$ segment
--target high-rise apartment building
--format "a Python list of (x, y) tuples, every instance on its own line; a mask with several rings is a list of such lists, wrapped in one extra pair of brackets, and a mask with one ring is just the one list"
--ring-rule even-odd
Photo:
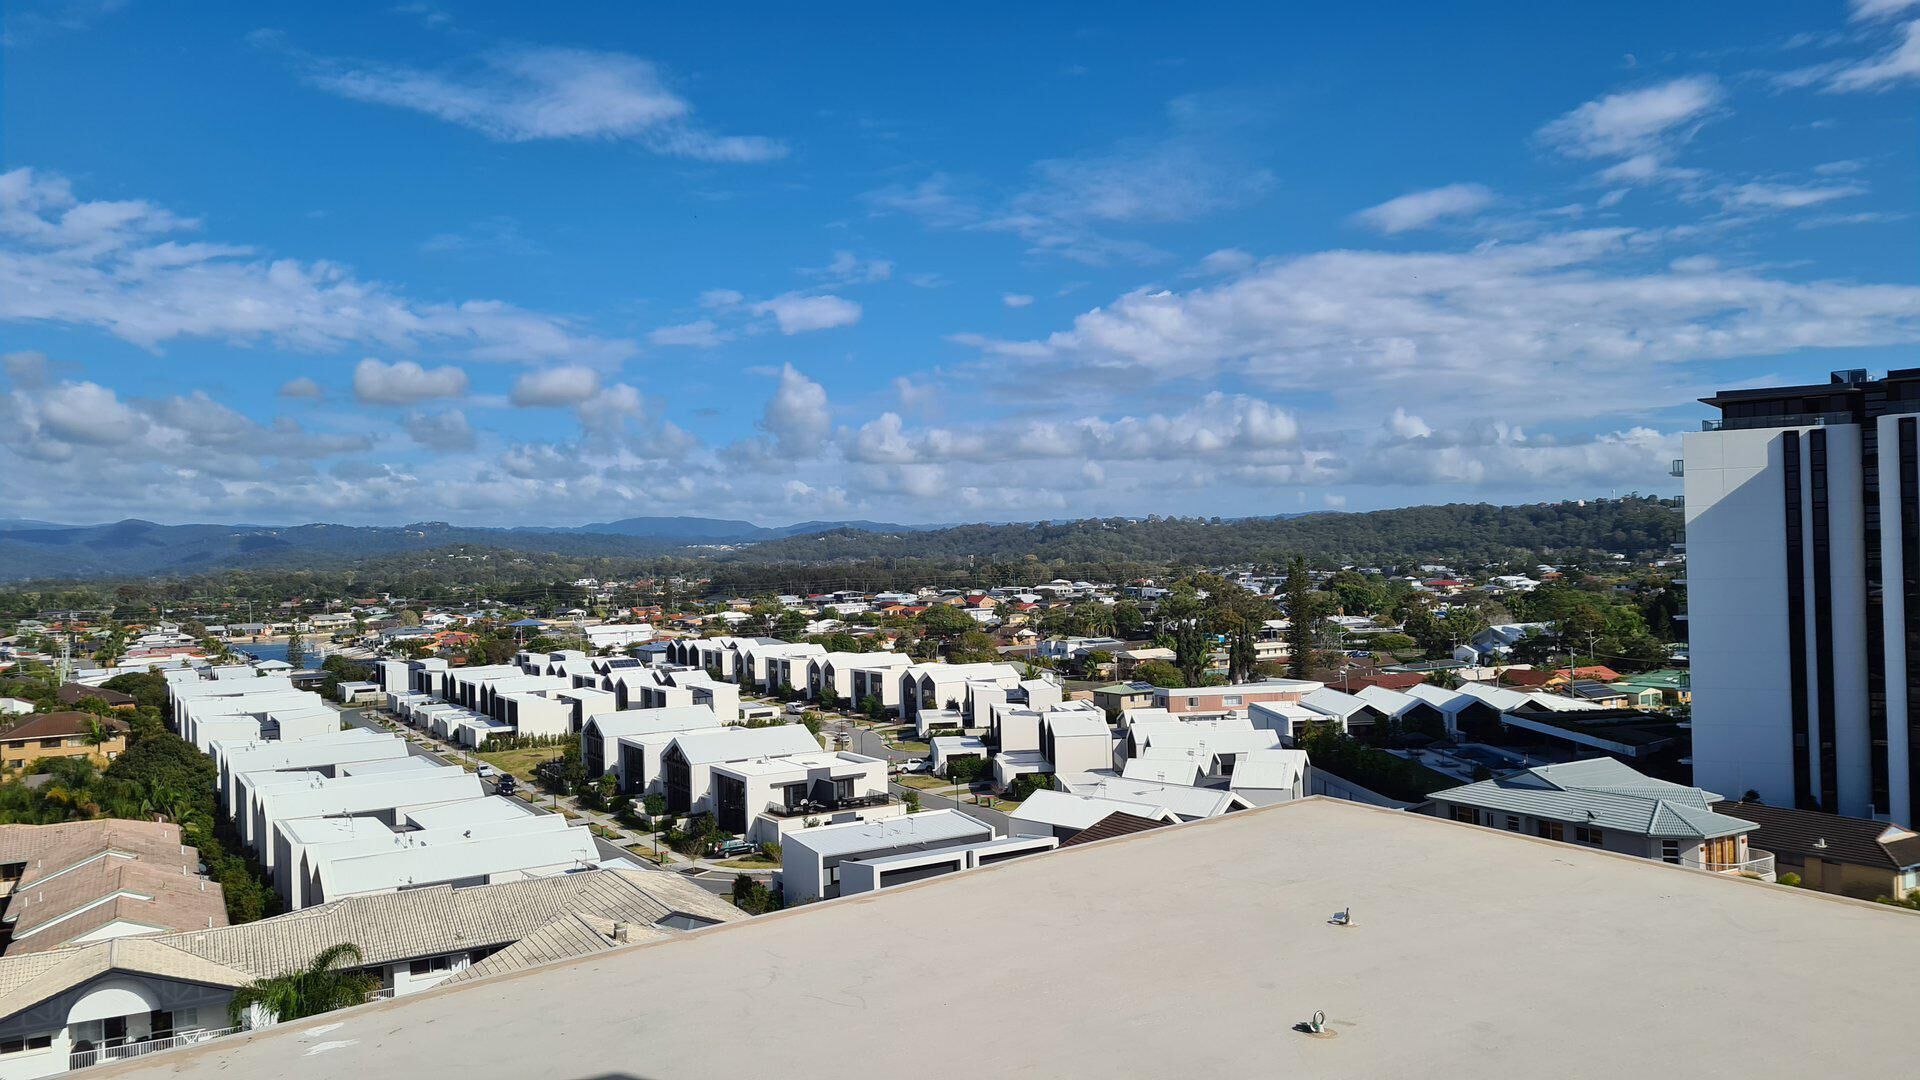
[(1862, 370), (1835, 372), (1827, 384), (1724, 391), (1702, 401), (1721, 410), (1721, 418), (1684, 437), (1694, 782), (1734, 798), (1755, 790), (1765, 802), (1894, 820), (1909, 826), (1920, 820), (1920, 462), (1915, 423), (1920, 422), (1920, 369), (1903, 369), (1873, 380)]

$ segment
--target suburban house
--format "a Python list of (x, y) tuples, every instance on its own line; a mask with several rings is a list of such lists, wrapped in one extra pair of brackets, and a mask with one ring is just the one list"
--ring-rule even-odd
[(1121, 682), (1098, 687), (1091, 691), (1091, 701), (1105, 712), (1110, 721), (1118, 722), (1123, 712), (1133, 709), (1149, 707), (1153, 704), (1155, 687), (1151, 683), (1139, 682)]
[(58, 687), (55, 693), (56, 698), (63, 706), (78, 707), (82, 701), (90, 698), (99, 700), (115, 712), (131, 712), (137, 709), (138, 703), (131, 695), (103, 687), (74, 682), (68, 682)]
[[(842, 895), (846, 864), (965, 848), (994, 840), (993, 828), (956, 810), (934, 810), (877, 821), (825, 825), (788, 832), (782, 842), (782, 865), (778, 881), (789, 906)], [(862, 892), (967, 868), (963, 854), (958, 866), (940, 858), (927, 863), (884, 863), (859, 876)]]
[(102, 768), (125, 751), (128, 726), (123, 720), (81, 711), (61, 711), (26, 715), (0, 731), (0, 766), (9, 769), (26, 766), (35, 761), (47, 758), (89, 758)]
[(1180, 821), (1198, 820), (1253, 807), (1252, 803), (1228, 789), (1123, 777), (1106, 773), (1057, 774), (1055, 781), (1058, 790), (1070, 795), (1091, 797), (1169, 811)]
[(1759, 827), (1754, 821), (1718, 811), (1719, 796), (1701, 789), (1650, 778), (1613, 759), (1604, 757), (1524, 769), (1501, 777), (1435, 792), (1430, 796), (1434, 816), (1718, 872), (1749, 874), (1773, 881), (1774, 857), (1748, 844), (1748, 834)]
[(227, 921), (223, 888), (199, 873), (199, 851), (183, 844), (180, 827), (174, 823), (112, 819), (102, 819), (42, 825), (0, 824), (0, 880), (7, 888), (4, 922), (4, 952), (10, 956), (129, 936), (225, 926)]
[[(229, 1006), (234, 990), (260, 979), (302, 971), (321, 950), (345, 941), (362, 948), (361, 969), (377, 981), (376, 997), (403, 997), (446, 983), (508, 972), (547, 959), (590, 954), (630, 942), (663, 939), (687, 929), (744, 919), (743, 913), (676, 875), (620, 870), (595, 871), (469, 887), (434, 886), (350, 898), (255, 922), (77, 944), (56, 950), (0, 956), (0, 1052), (0, 1079), (25, 1080), (207, 1041), (232, 1033)], [(271, 1015), (256, 1011), (248, 1018), (255, 1026), (273, 1022)]]
[(1154, 689), (1152, 706), (1175, 714), (1244, 712), (1253, 704), (1298, 703), (1309, 694), (1322, 688), (1324, 684), (1317, 681), (1278, 679), (1261, 682), (1221, 686)]
[(1717, 804), (1715, 811), (1755, 822), (1757, 837), (1773, 854), (1778, 875), (1798, 874), (1801, 887), (1863, 899), (1904, 898), (1920, 888), (1920, 833), (1890, 823), (1808, 810), (1799, 810), (1743, 801)]

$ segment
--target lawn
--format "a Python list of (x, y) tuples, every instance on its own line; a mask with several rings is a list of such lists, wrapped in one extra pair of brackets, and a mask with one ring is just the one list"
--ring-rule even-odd
[(893, 782), (922, 791), (929, 791), (951, 787), (951, 782), (945, 779), (928, 775), (908, 774), (895, 777)]
[(595, 836), (610, 842), (616, 842), (625, 838), (622, 833), (598, 824), (590, 824), (589, 828)]
[(510, 773), (529, 783), (534, 780), (534, 770), (537, 765), (560, 755), (557, 747), (535, 747), (491, 752), (480, 752), (476, 756), (502, 771)]
[(747, 857), (720, 861), (716, 865), (732, 869), (751, 870), (777, 869), (781, 864), (777, 861), (758, 856)]
[(891, 749), (901, 752), (925, 756), (930, 750), (929, 743), (910, 740), (889, 742)]

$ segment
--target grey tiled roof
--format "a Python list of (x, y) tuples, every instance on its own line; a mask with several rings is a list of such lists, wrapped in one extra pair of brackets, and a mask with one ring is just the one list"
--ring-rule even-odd
[[(228, 987), (305, 968), (319, 952), (342, 942), (358, 945), (368, 966), (472, 949), (513, 945), (538, 934), (540, 940), (489, 971), (517, 961), (527, 965), (581, 946), (596, 923), (628, 925), (630, 941), (665, 932), (653, 925), (675, 913), (721, 922), (745, 919), (744, 913), (676, 874), (653, 871), (595, 870), (480, 886), (441, 886), (353, 897), (257, 922), (208, 930), (112, 940), (31, 954), (0, 956), (0, 1020), (112, 969), (134, 970)], [(571, 918), (577, 928), (555, 928)]]
[(1646, 836), (1703, 839), (1737, 835), (1756, 829), (1755, 823), (1715, 812), (1709, 807), (1716, 798), (1703, 790), (1647, 777), (1609, 757), (1525, 769), (1502, 777), (1435, 792), (1431, 798), (1450, 803), (1635, 833)]

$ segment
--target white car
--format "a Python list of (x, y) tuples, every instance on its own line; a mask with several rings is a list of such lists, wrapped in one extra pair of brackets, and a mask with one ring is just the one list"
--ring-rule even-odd
[(929, 762), (923, 758), (910, 758), (901, 764), (902, 772), (911, 773), (925, 773), (929, 771)]
[(477, 767), (476, 775), (481, 778), (491, 778), (496, 775), (496, 768), (488, 764), (482, 764)]

